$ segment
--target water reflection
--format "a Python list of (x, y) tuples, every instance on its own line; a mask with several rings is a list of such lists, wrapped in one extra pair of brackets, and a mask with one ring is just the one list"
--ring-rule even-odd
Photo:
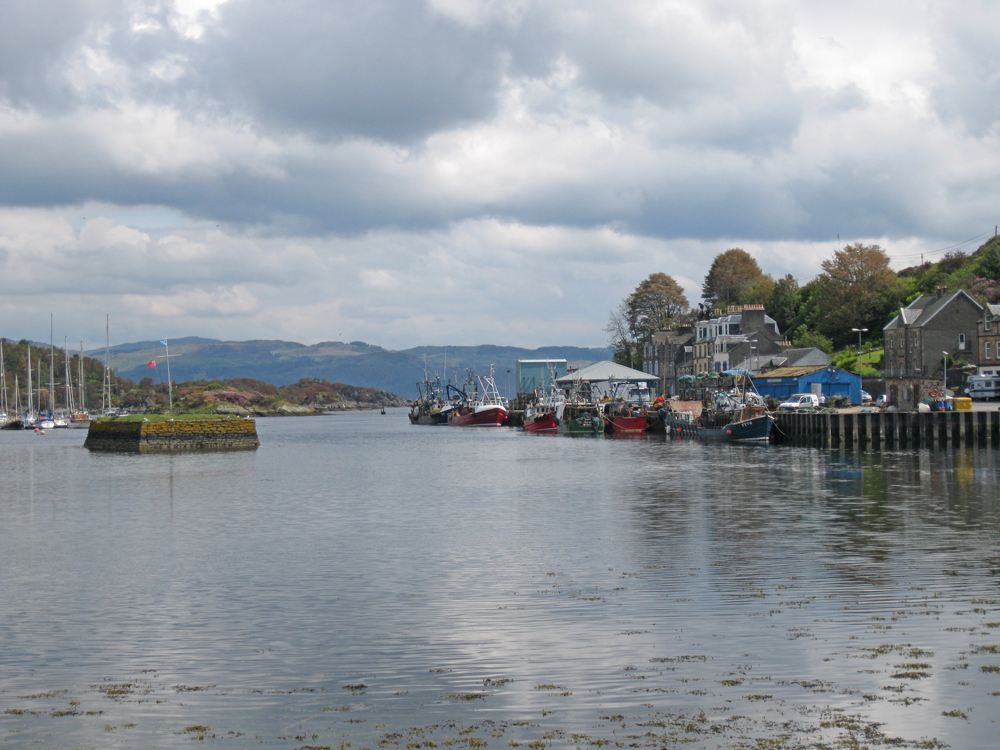
[(997, 591), (995, 452), (854, 454), (813, 449), (730, 446), (671, 440), (543, 439), (513, 431), (410, 427), (404, 414), (260, 421), (262, 447), (257, 453), (126, 457), (86, 453), (67, 435), (41, 444), (2, 435), (4, 494), (0, 509), (0, 703), (0, 729), (7, 747), (188, 747), (191, 741), (231, 745), (392, 747), (624, 745), (641, 747), (848, 746), (892, 741), (908, 748), (937, 739), (957, 747), (997, 747), (991, 712), (1000, 684), (1000, 595)]

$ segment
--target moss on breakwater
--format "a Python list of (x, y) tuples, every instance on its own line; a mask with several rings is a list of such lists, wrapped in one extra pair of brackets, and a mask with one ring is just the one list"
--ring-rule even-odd
[(205, 417), (180, 419), (176, 417), (159, 419), (147, 417), (125, 417), (94, 420), (90, 425), (84, 446), (92, 451), (138, 453), (164, 453), (242, 450), (255, 450), (259, 445), (255, 421), (245, 418)]

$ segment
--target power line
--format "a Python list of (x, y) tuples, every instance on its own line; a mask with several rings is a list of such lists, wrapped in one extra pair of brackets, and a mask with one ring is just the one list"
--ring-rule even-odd
[(910, 260), (934, 255), (958, 248), (988, 236), (988, 231), (969, 239), (937, 250), (911, 254), (907, 255), (894, 256), (894, 260)]

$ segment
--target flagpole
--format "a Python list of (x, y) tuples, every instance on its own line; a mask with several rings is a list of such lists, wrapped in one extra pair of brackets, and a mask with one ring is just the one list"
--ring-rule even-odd
[(169, 349), (168, 340), (166, 337), (163, 342), (166, 349), (166, 353), (168, 376), (168, 413), (172, 413), (172, 384), (170, 372), (169, 357)]

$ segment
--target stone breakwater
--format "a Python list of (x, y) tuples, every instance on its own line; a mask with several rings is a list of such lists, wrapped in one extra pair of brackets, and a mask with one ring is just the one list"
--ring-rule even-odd
[(236, 450), (255, 450), (259, 445), (255, 422), (250, 419), (235, 418), (210, 420), (183, 420), (160, 422), (99, 420), (91, 422), (84, 447), (94, 451), (144, 453), (169, 453)]

